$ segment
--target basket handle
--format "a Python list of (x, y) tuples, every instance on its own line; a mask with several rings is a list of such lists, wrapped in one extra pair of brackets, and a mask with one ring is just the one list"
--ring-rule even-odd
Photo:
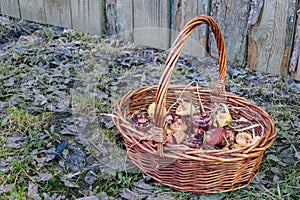
[(174, 67), (184, 47), (184, 45), (188, 38), (195, 29), (199, 26), (206, 23), (214, 34), (218, 49), (219, 61), (219, 73), (218, 80), (216, 81), (214, 90), (211, 92), (215, 95), (217, 95), (224, 91), (225, 91), (226, 73), (226, 53), (224, 41), (220, 28), (215, 20), (211, 17), (202, 15), (194, 18), (186, 24), (177, 37), (170, 50), (170, 53), (166, 61), (164, 71), (159, 83), (158, 89), (156, 93), (156, 97), (155, 101), (156, 105), (154, 116), (154, 125), (157, 127), (163, 128), (164, 122), (164, 116), (163, 109), (165, 106), (167, 91), (168, 87)]

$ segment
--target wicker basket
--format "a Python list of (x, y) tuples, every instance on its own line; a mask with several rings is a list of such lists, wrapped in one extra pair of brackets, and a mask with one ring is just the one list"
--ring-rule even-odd
[[(241, 188), (247, 186), (258, 171), (260, 165), (265, 151), (272, 143), (276, 134), (273, 120), (263, 109), (241, 97), (225, 91), (226, 63), (226, 54), (223, 37), (219, 27), (215, 20), (211, 17), (207, 16), (199, 16), (187, 23), (175, 41), (165, 64), (165, 69), (160, 81), (159, 85), (139, 88), (126, 94), (115, 104), (113, 114), (117, 116), (112, 119), (116, 126), (123, 136), (129, 157), (133, 163), (139, 167), (141, 171), (164, 185), (169, 186), (177, 190), (196, 193), (212, 193), (225, 192)], [(164, 143), (166, 135), (162, 132), (165, 121), (163, 113), (164, 106), (168, 108), (175, 102), (177, 97), (183, 93), (187, 95), (194, 104), (198, 104), (198, 98), (199, 92), (204, 105), (210, 106), (212, 102), (222, 102), (232, 108), (230, 112), (233, 117), (243, 117), (248, 120), (261, 125), (253, 128), (253, 132), (263, 132), (261, 139), (253, 145), (244, 147), (240, 149), (226, 150), (202, 150), (188, 147), (183, 145)], [(183, 49), (185, 43), (190, 34), (201, 24), (207, 24), (214, 34), (219, 52), (219, 76), (214, 89), (205, 88), (189, 87), (182, 85), (169, 85), (170, 79), (176, 62)], [(156, 102), (156, 107), (153, 121), (154, 125), (147, 131), (142, 131), (136, 128), (130, 121), (130, 117), (137, 110), (146, 110), (152, 102)]]

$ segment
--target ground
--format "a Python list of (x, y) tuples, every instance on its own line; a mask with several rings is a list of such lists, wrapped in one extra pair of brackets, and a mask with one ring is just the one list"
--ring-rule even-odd
[[(277, 132), (273, 145), (266, 151), (258, 174), (246, 188), (226, 193), (204, 195), (179, 192), (157, 183), (143, 174), (128, 160), (122, 138), (112, 122), (111, 118), (112, 104), (129, 91), (144, 86), (158, 84), (168, 52), (134, 45), (121, 42), (117, 48), (111, 38), (102, 38), (71, 30), (5, 18), (0, 18), (0, 192), (1, 199), (154, 199), (300, 199), (300, 188), (300, 146), (300, 83), (289, 79), (289, 77), (271, 75), (232, 65), (228, 65), (226, 90), (246, 98), (262, 107), (274, 118)], [(183, 55), (179, 60), (172, 78), (172, 84), (187, 84), (194, 80), (198, 81), (201, 86), (210, 87), (217, 77), (217, 61), (207, 58), (198, 59)]]

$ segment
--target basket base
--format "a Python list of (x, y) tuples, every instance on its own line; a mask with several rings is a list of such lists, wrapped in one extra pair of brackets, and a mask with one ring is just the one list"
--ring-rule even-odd
[(131, 161), (147, 175), (163, 185), (168, 186), (176, 190), (184, 192), (189, 192), (203, 194), (227, 192), (246, 187), (256, 175), (263, 156), (263, 153), (259, 156), (237, 162), (202, 162), (194, 160), (178, 159), (163, 157), (145, 152), (141, 148), (139, 152), (128, 152)]

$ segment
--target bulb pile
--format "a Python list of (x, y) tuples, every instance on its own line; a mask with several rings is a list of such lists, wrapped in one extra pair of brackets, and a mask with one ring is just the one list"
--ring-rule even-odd
[[(200, 113), (192, 103), (181, 101), (174, 111), (175, 112), (167, 112), (166, 108), (163, 109), (165, 116), (165, 124), (164, 129), (166, 137), (164, 142), (170, 144), (176, 144), (185, 145), (191, 148), (204, 149), (217, 149), (226, 150), (239, 149), (254, 144), (260, 140), (261, 136), (255, 132), (250, 128), (239, 129), (235, 128), (233, 121), (238, 121), (233, 119), (229, 110), (225, 104), (218, 105), (213, 109), (208, 112), (204, 111), (203, 107), (199, 109)], [(137, 129), (142, 131), (149, 130), (153, 124), (153, 120), (155, 107), (155, 103), (153, 103), (148, 106), (147, 112), (137, 112), (132, 115), (131, 121)]]

